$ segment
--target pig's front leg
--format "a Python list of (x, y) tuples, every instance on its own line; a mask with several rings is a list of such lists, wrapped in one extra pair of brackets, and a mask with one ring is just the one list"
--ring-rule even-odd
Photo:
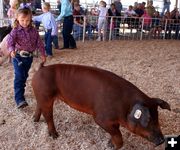
[(119, 124), (112, 122), (114, 121), (108, 120), (106, 119), (108, 118), (101, 119), (104, 117), (100, 116), (102, 117), (97, 117), (94, 119), (97, 124), (101, 127), (107, 132), (111, 135), (111, 144), (112, 142), (111, 146), (113, 144), (114, 149), (116, 150), (120, 149), (123, 145), (123, 142), (122, 135), (119, 129)]

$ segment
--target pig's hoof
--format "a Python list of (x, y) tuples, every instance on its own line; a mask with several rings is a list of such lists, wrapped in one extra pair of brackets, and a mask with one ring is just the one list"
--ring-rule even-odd
[(39, 116), (35, 115), (33, 115), (33, 118), (34, 122), (39, 122), (40, 118)]
[(52, 136), (53, 139), (57, 139), (59, 135), (58, 134), (57, 132), (50, 132), (49, 135)]
[(113, 144), (111, 140), (109, 140), (108, 144), (108, 148), (109, 147), (113, 150), (118, 150), (122, 147), (118, 147)]
[(113, 150), (115, 150), (115, 148), (110, 139), (108, 142), (108, 147), (112, 149)]
[(34, 122), (39, 122), (39, 118), (38, 120), (36, 117), (32, 117), (34, 118)]

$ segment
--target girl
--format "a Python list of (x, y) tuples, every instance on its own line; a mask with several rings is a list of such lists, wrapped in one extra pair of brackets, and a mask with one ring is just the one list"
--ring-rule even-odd
[(106, 2), (104, 1), (100, 1), (99, 4), (99, 12), (98, 16), (99, 14), (98, 23), (98, 36), (97, 41), (101, 41), (101, 29), (102, 31), (103, 36), (103, 40), (104, 42), (106, 38), (107, 24), (107, 20), (106, 16), (107, 18), (108, 9), (106, 7)]
[(31, 66), (33, 59), (33, 52), (37, 49), (41, 52), (41, 56), (42, 62), (46, 61), (44, 45), (37, 31), (32, 25), (32, 13), (30, 9), (26, 7), (24, 8), (19, 8), (17, 11), (17, 15), (15, 20), (14, 23), (13, 29), (8, 37), (7, 41), (8, 49), (9, 52), (11, 57), (12, 57), (12, 61), (14, 69), (15, 76), (14, 81), (14, 85), (15, 101), (17, 105), (17, 108), (22, 108), (27, 106), (28, 105), (25, 99), (24, 95), (27, 77), (28, 77), (28, 72)]

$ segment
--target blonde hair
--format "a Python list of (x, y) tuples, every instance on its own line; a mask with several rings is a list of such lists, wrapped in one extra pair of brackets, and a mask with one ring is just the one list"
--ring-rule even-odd
[(48, 2), (44, 2), (43, 4), (43, 8), (49, 11), (51, 6), (50, 7), (50, 3)]
[[(17, 19), (20, 14), (22, 14), (24, 16), (28, 16), (28, 15), (32, 18), (32, 10), (31, 12), (30, 8), (19, 8), (16, 13), (16, 18), (13, 25), (13, 28), (17, 27), (19, 25), (19, 21)], [(31, 19), (30, 25), (28, 26), (33, 26), (33, 22)]]

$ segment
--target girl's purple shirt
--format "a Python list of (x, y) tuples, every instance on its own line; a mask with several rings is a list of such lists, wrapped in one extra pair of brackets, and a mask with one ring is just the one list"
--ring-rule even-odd
[(17, 50), (23, 50), (31, 52), (34, 52), (35, 50), (39, 50), (42, 56), (45, 56), (45, 48), (43, 42), (40, 37), (38, 31), (32, 26), (30, 26), (26, 28), (24, 28), (19, 25), (13, 29), (10, 33), (8, 37), (7, 42), (8, 50), (9, 52)]

